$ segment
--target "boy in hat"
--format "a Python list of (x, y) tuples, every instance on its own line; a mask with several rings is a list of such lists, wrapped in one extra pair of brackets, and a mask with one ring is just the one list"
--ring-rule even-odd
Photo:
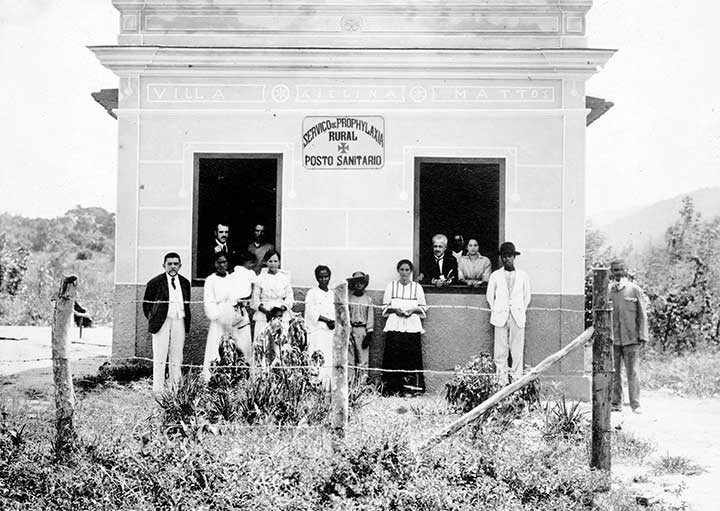
[(369, 347), (372, 341), (374, 325), (374, 311), (372, 299), (364, 293), (369, 283), (369, 276), (363, 272), (355, 271), (351, 278), (347, 279), (351, 293), (348, 300), (351, 326), (348, 363), (355, 366), (360, 366), (365, 369), (356, 369), (354, 373), (356, 379), (366, 379), (369, 360)]
[(526, 311), (531, 299), (529, 276), (523, 271), (515, 268), (514, 264), (516, 256), (520, 255), (512, 242), (505, 242), (500, 247), (500, 255), (503, 266), (491, 274), (488, 284), (487, 293), (487, 298), (491, 311), (490, 321), (494, 328), (494, 359), (499, 385), (508, 385), (508, 352), (512, 358), (512, 370), (513, 380), (521, 379), (523, 372), (524, 337), (526, 320)]

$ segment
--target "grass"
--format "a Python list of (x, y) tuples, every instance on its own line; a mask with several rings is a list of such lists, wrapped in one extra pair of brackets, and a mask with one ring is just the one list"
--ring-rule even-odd
[(655, 452), (656, 448), (653, 443), (630, 432), (622, 430), (615, 430), (613, 434), (611, 442), (611, 453), (612, 459), (625, 463), (634, 464), (641, 464), (651, 455)]
[(680, 396), (693, 397), (720, 397), (720, 354), (720, 350), (706, 349), (701, 351), (680, 355), (659, 354), (654, 352), (648, 352), (641, 362), (640, 370), (641, 388), (651, 390), (664, 390)]
[(285, 427), (262, 423), (254, 425), (220, 420), (196, 436), (169, 435), (163, 427), (163, 414), (155, 402), (148, 379), (121, 386), (100, 386), (78, 394), (76, 421), (81, 444), (76, 456), (62, 464), (53, 461), (51, 447), (53, 418), (52, 395), (29, 402), (21, 391), (2, 395), (15, 397), (6, 401), (0, 436), (0, 509), (192, 509), (325, 510), (468, 510), (481, 508), (520, 511), (530, 510), (613, 509), (633, 509), (625, 497), (597, 496), (597, 490), (606, 484), (603, 476), (588, 469), (586, 443), (581, 437), (544, 439), (540, 433), (542, 412), (523, 409), (520, 419), (494, 429), (490, 423), (476, 436), (468, 430), (421, 454), (415, 448), (431, 434), (459, 416), (438, 397), (405, 398), (369, 396), (364, 406), (353, 409), (345, 440), (338, 442), (324, 424)]
[(674, 456), (667, 453), (656, 460), (653, 464), (653, 471), (655, 475), (670, 474), (678, 474), (688, 476), (696, 475), (704, 472), (705, 470), (700, 466), (691, 460), (683, 456)]

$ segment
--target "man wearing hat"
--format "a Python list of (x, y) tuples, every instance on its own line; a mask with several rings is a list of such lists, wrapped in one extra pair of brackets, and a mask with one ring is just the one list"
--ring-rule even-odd
[(524, 333), (526, 321), (526, 311), (531, 299), (529, 276), (523, 271), (515, 268), (515, 258), (519, 253), (512, 242), (506, 242), (501, 244), (499, 251), (503, 266), (491, 274), (488, 284), (487, 293), (487, 298), (491, 311), (490, 321), (494, 328), (494, 360), (499, 384), (508, 385), (508, 352), (513, 360), (511, 368), (513, 380), (521, 379), (523, 372)]
[(372, 339), (374, 327), (374, 311), (372, 299), (364, 293), (369, 283), (369, 276), (361, 271), (355, 271), (351, 278), (347, 279), (350, 292), (348, 300), (351, 328), (348, 365), (363, 367), (352, 371), (356, 378), (366, 378), (366, 371), (369, 361), (369, 349)]

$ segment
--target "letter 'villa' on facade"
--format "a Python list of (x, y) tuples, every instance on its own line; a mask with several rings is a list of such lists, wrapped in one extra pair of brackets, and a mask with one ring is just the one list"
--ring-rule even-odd
[[(334, 277), (341, 278), (359, 269), (371, 274), (370, 293), (379, 304), (385, 284), (395, 277), (395, 262), (409, 257), (421, 268), (431, 254), (431, 235), (456, 229), (478, 237), (481, 252), (497, 264), (497, 246), (508, 238), (523, 252), (516, 264), (530, 274), (533, 296), (526, 334), (526, 363), (532, 365), (569, 342), (583, 330), (585, 147), (586, 126), (612, 105), (585, 95), (585, 82), (611, 58), (613, 50), (587, 48), (586, 19), (592, 0), (312, 0), (184, 0), (112, 0), (121, 15), (117, 45), (91, 47), (100, 62), (118, 75), (117, 100), (111, 90), (95, 96), (119, 122), (117, 237), (113, 357), (151, 356), (151, 345), (140, 303), (146, 281), (159, 272), (164, 252), (181, 253), (184, 274), (193, 279), (192, 300), (202, 301), (203, 279), (212, 271), (200, 263), (218, 218), (229, 219), (232, 242), (241, 247), (259, 220), (281, 252), (283, 268), (291, 273), (299, 299), (314, 282), (313, 269), (319, 263), (332, 267)], [(430, 308), (423, 348), (426, 369), (448, 370), (482, 351), (492, 351), (492, 334), (484, 292), (452, 288), (438, 292), (427, 290), (428, 303), (476, 308)], [(552, 377), (574, 395), (589, 396), (589, 382), (579, 353), (556, 367)], [(192, 327), (185, 348), (185, 363), (201, 363), (207, 326), (201, 304), (193, 304)], [(371, 365), (380, 366), (383, 345), (378, 335), (371, 354)], [(428, 388), (442, 388), (443, 376), (428, 375)]]

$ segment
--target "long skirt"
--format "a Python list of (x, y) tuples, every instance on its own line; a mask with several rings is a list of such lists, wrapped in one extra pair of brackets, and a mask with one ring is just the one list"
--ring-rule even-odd
[[(420, 333), (409, 333), (393, 331), (387, 331), (385, 335), (385, 346), (383, 362), (383, 369), (392, 370), (383, 374), (383, 394), (387, 395), (422, 392), (426, 389), (422, 371), (423, 367), (421, 337)], [(391, 372), (396, 369), (400, 372)]]

